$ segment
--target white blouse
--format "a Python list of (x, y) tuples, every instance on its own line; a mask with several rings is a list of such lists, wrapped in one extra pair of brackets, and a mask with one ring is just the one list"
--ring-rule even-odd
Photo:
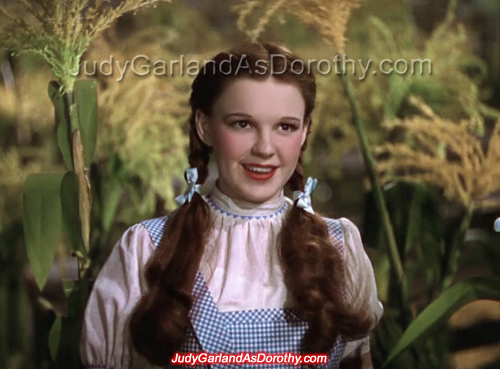
[[(216, 305), (220, 311), (232, 311), (292, 307), (291, 296), (287, 293), (277, 252), (276, 241), (286, 214), (293, 204), (291, 200), (283, 196), (274, 201), (258, 205), (233, 200), (221, 193), (215, 185), (210, 196), (205, 198), (210, 206), (214, 222), (214, 226), (201, 261), (200, 270)], [(147, 289), (144, 273), (144, 268), (155, 249), (150, 235), (144, 225), (140, 223), (129, 228), (118, 242), (104, 265), (94, 286), (86, 308), (80, 347), (82, 362), (88, 368), (143, 369), (160, 368), (152, 365), (135, 351), (130, 339), (128, 325), (130, 315), (141, 296)], [(364, 250), (359, 231), (351, 221), (345, 218), (340, 218), (344, 236), (345, 260), (345, 273), (347, 288), (347, 295), (353, 309), (367, 307), (380, 319), (383, 312), (382, 304), (378, 301), (375, 280), (372, 265)], [(345, 348), (344, 357), (369, 352), (369, 337), (360, 340), (349, 342)]]

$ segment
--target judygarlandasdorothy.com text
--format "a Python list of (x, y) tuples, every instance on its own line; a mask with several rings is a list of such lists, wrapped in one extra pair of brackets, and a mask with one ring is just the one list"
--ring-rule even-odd
[[(271, 54), (269, 61), (263, 59), (255, 61), (255, 68), (251, 69), (249, 61), (245, 54), (240, 57), (237, 63), (232, 63), (230, 59), (223, 61), (217, 65), (211, 60), (201, 60), (188, 58), (181, 54), (178, 58), (168, 60), (158, 59), (154, 60), (146, 55), (140, 54), (131, 59), (121, 60), (111, 55), (108, 59), (100, 61), (83, 61), (79, 69), (70, 71), (72, 75), (77, 76), (81, 75), (90, 76), (99, 75), (112, 77), (121, 82), (128, 75), (144, 76), (153, 75), (158, 77), (195, 76), (204, 71), (213, 73), (216, 69), (220, 74), (235, 75), (246, 71), (257, 74), (265, 74), (269, 72), (273, 74), (280, 74), (284, 73), (283, 63), (284, 55), (280, 54)], [(371, 59), (351, 59), (345, 54), (338, 54), (330, 59), (316, 59), (294, 60), (290, 65), (292, 73), (301, 74), (305, 72), (320, 75), (325, 75), (347, 73), (357, 76), (359, 80), (363, 80), (370, 76), (395, 74), (400, 75), (432, 75), (432, 61), (428, 59), (383, 59), (376, 62)]]

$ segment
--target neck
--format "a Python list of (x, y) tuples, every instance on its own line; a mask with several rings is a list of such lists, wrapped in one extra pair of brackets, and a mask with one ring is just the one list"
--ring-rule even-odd
[(285, 198), (282, 190), (280, 196), (273, 200), (262, 202), (254, 202), (235, 199), (223, 193), (217, 185), (215, 185), (209, 198), (216, 207), (228, 213), (249, 216), (269, 215), (278, 212), (285, 204)]

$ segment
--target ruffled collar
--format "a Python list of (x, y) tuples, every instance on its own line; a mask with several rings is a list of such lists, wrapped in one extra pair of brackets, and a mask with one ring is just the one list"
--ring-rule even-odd
[(215, 185), (210, 195), (206, 197), (208, 204), (215, 210), (224, 215), (235, 218), (240, 217), (244, 219), (263, 218), (273, 217), (283, 213), (288, 204), (282, 190), (280, 197), (275, 200), (259, 204), (236, 200), (234, 200), (224, 194), (218, 189), (217, 185)]

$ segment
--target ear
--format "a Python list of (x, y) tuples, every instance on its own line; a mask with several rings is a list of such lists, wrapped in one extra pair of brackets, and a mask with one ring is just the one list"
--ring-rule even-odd
[(208, 117), (199, 109), (197, 109), (195, 115), (196, 128), (198, 135), (203, 142), (208, 146), (212, 147), (212, 141), (209, 121)]
[(302, 132), (302, 135), (301, 146), (303, 146), (305, 142), (308, 135), (309, 128), (310, 122), (310, 118), (306, 119), (305, 118)]

